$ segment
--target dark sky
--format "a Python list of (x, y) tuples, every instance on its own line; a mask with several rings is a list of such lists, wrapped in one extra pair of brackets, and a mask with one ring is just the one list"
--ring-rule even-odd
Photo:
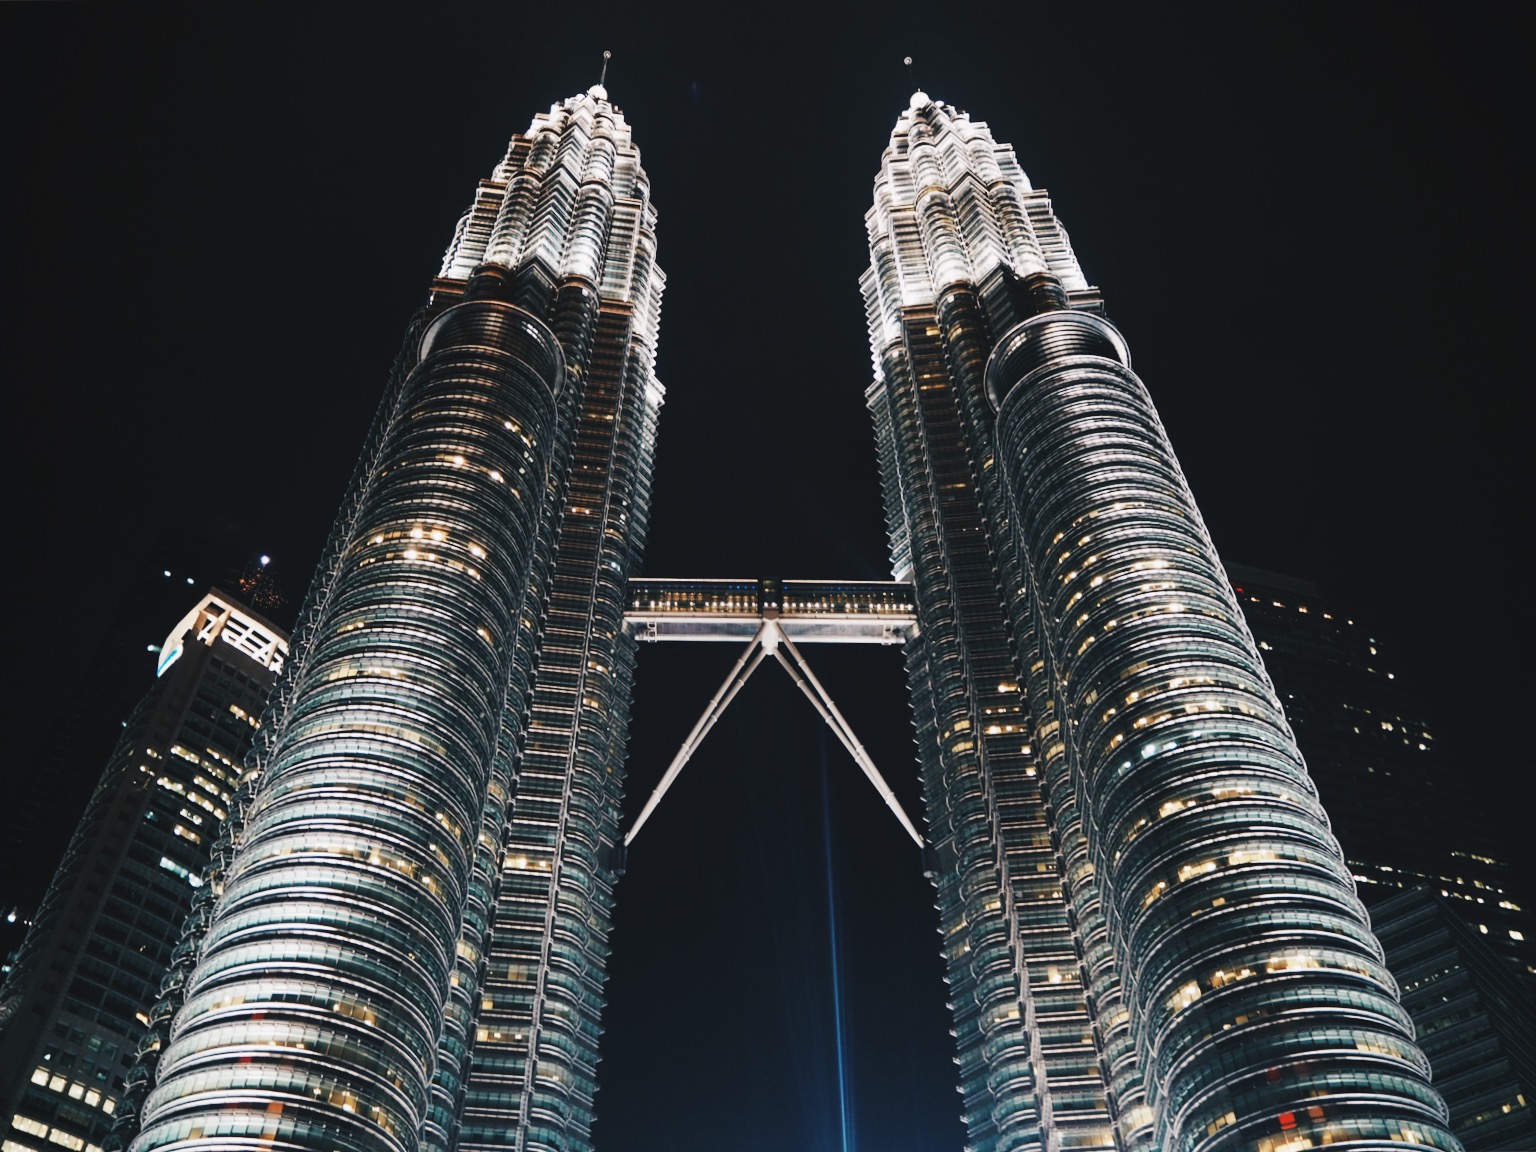
[[(1467, 778), (1510, 838), (1528, 830), (1526, 586), (1519, 560), (1530, 532), (1526, 327), (1531, 238), (1516, 142), (1526, 137), (1523, 36), (1500, 14), (1460, 6), (1208, 8), (894, 3), (833, 20), (812, 7), (747, 17), (716, 7), (499, 6), (357, 22), (345, 11), (7, 6), (0, 19), (5, 129), (3, 372), (9, 404), (10, 577), (17, 618), (7, 778), (27, 773), (151, 540), (178, 527), (226, 528), (272, 556), (291, 601), (300, 599), (403, 332), (474, 189), (534, 113), (590, 85), (609, 47), (608, 90), (632, 123), (659, 210), (659, 260), (668, 273), (658, 369), (666, 388), (646, 574), (882, 578), (888, 575), (873, 446), (862, 395), (871, 372), (857, 279), (867, 260), (863, 222), (880, 153), (912, 87), (900, 58), (912, 53), (921, 86), (987, 122), (1052, 198), (1158, 404), (1223, 556), (1317, 581), (1377, 625), (1406, 685), (1431, 701)], [(828, 891), (835, 906), (853, 1143), (867, 1149), (956, 1151), (961, 1144), (931, 894), (910, 843), (779, 671), (765, 666), (635, 844), (620, 893), (597, 1133), (605, 1152), (841, 1148)], [(631, 809), (637, 809), (735, 655), (720, 647), (643, 650), (631, 747)], [(812, 662), (905, 802), (917, 811), (908, 710), (896, 652), (821, 650)]]

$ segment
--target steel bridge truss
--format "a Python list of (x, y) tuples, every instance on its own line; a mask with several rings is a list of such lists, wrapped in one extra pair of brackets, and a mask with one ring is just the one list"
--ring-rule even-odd
[(771, 655), (788, 673), (879, 793), (907, 834), (921, 849), (922, 837), (846, 720), (799, 650), (797, 643), (902, 644), (918, 630), (911, 586), (905, 583), (762, 580), (678, 580), (646, 579), (629, 581), (625, 629), (638, 641), (743, 642), (744, 649), (680, 748), (622, 842), (627, 849), (698, 747), (760, 664)]

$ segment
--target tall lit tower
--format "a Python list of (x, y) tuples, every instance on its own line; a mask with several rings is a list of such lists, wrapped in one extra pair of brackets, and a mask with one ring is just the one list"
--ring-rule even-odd
[(147, 1099), (127, 1101), (137, 1149), (264, 1145), (384, 1152), (517, 1141), (519, 1149), (567, 1147), (584, 1140), (590, 1119), (633, 649), (620, 626), (625, 580), (637, 563), (646, 523), (656, 416), (663, 395), (652, 368), (663, 276), (654, 263), (654, 210), (627, 123), (600, 84), (538, 116), (479, 189), (450, 246), (429, 302), (413, 323), (296, 633), (294, 657), (208, 873), (208, 899), (194, 909), (145, 1049)]
[(1289, 1151), (1316, 1146), (1457, 1148), (1345, 864), (1157, 414), (1047, 200), (982, 124), (918, 91), (898, 120), (881, 165), (868, 225), (872, 264), (862, 280), (876, 376), (870, 390), (896, 577), (914, 582), (919, 632), (907, 653), (970, 1147)]
[(174, 627), (159, 650), (157, 679), (125, 724), (0, 994), (0, 1127), (7, 1150), (49, 1145), (99, 1152), (123, 1098), (124, 1079), (172, 953), (192, 892), (200, 888), (260, 713), (288, 653), (287, 635), (217, 589), (201, 597)]

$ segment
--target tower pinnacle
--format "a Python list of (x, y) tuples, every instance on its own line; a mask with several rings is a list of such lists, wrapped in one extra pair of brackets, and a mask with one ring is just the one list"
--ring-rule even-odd
[(607, 93), (605, 85), (606, 73), (608, 62), (611, 58), (611, 51), (605, 49), (602, 55), (603, 62), (598, 83), (588, 89), (588, 94), (598, 99), (607, 99)]
[(931, 103), (930, 97), (916, 84), (912, 57), (908, 55), (903, 58), (903, 62), (909, 72), (909, 81), (913, 86), (914, 90), (909, 102), (910, 107), (915, 111)]

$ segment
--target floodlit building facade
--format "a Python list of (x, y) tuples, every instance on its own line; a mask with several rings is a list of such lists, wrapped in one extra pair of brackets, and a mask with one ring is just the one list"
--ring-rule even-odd
[(206, 595), (177, 623), (159, 649), (157, 681), (128, 719), (0, 993), (0, 1112), (7, 1149), (51, 1146), (98, 1152), (111, 1131), (139, 1039), (145, 1029), (192, 893), (203, 886), (211, 849), (224, 820), (263, 707), (289, 650), (286, 634), (217, 589)]
[(1293, 1150), (1318, 1146), (1457, 1148), (1408, 1019), (1257, 650), (1150, 399), (1048, 201), (981, 123), (919, 91), (898, 121), (880, 166), (868, 226), (872, 264), (862, 280), (876, 377), (870, 388), (895, 575), (913, 582), (919, 630), (907, 653), (967, 1125), (973, 1149)]
[(652, 366), (663, 275), (654, 261), (654, 210), (628, 125), (600, 84), (538, 116), (479, 188), (449, 247), (428, 304), (413, 322), (296, 632), (294, 658), (233, 808), (232, 835), (218, 845), (161, 999), (117, 1137), (139, 1149), (246, 1144), (383, 1152), (452, 1147), (580, 1148), (590, 1128), (633, 648), (621, 627), (626, 579), (637, 565), (647, 517), (651, 455), (662, 392)]

